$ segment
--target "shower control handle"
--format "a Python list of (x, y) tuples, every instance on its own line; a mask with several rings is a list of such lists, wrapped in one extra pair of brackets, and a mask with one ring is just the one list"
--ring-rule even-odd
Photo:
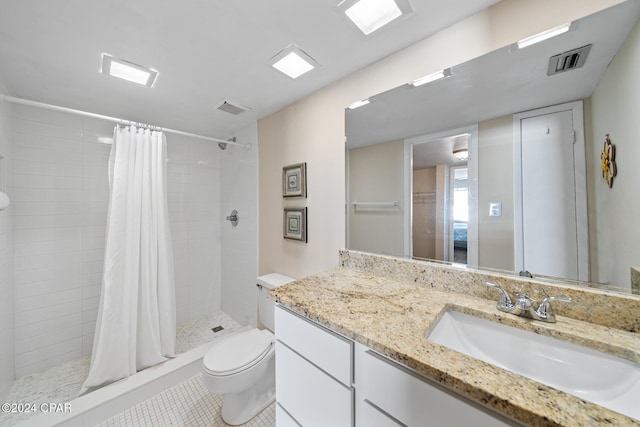
[(231, 222), (232, 226), (236, 227), (239, 221), (238, 214), (237, 210), (234, 209), (230, 214), (230, 215), (226, 217), (226, 221), (227, 220)]

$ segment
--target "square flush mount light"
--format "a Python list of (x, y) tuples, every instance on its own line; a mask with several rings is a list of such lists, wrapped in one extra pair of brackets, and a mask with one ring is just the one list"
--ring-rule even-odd
[(518, 49), (522, 49), (528, 46), (535, 44), (564, 33), (570, 30), (572, 23), (568, 23), (561, 25), (542, 32), (521, 40), (517, 42)]
[(112, 57), (111, 55), (103, 54), (102, 57), (102, 74), (108, 75), (150, 87), (152, 87), (157, 77), (158, 73), (157, 71), (128, 61)]
[(319, 64), (312, 58), (298, 47), (292, 44), (287, 47), (269, 60), (269, 65), (293, 79), (295, 79), (315, 68), (319, 67)]
[(409, 14), (412, 10), (407, 0), (344, 0), (338, 6), (339, 9), (343, 10), (346, 15), (366, 36), (401, 16)]

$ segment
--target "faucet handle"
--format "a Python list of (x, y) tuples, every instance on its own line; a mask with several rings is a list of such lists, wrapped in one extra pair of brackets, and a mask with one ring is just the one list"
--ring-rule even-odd
[(555, 322), (555, 316), (551, 309), (550, 301), (554, 301), (571, 302), (571, 297), (562, 297), (548, 296), (542, 300), (537, 309), (536, 312), (540, 317), (545, 318), (549, 322)]
[(485, 286), (499, 290), (501, 295), (499, 301), (497, 305), (498, 309), (505, 310), (511, 310), (514, 306), (512, 301), (509, 295), (506, 290), (505, 290), (500, 286), (489, 282), (485, 282)]

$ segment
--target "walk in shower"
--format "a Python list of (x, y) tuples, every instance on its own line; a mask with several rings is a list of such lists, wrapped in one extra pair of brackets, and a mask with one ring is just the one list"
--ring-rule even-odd
[[(0, 311), (11, 327), (0, 330), (0, 361), (3, 373), (0, 399), (6, 402), (12, 377), (20, 378), (83, 358), (88, 361), (92, 348), (102, 281), (109, 191), (107, 167), (114, 124), (109, 121), (39, 108), (0, 102), (0, 152), (6, 164), (5, 187), (12, 201), (9, 209), (0, 213), (0, 269), (0, 291), (5, 293)], [(252, 146), (229, 145), (223, 152), (217, 143), (179, 134), (167, 134), (168, 169), (167, 180), (169, 215), (174, 256), (176, 307), (176, 323), (189, 344), (177, 344), (178, 350), (194, 345), (195, 340), (214, 338), (211, 323), (227, 322), (227, 328), (255, 323), (256, 298), (254, 280), (257, 275), (257, 185), (256, 154), (257, 130), (255, 124), (236, 133), (237, 140)], [(234, 228), (225, 218), (235, 208), (242, 221)], [(179, 325), (195, 324), (194, 330)], [(7, 374), (9, 367), (14, 375)]]

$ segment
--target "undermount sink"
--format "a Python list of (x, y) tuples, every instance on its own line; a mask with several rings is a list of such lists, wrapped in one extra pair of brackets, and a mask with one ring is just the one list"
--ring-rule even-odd
[(637, 400), (640, 395), (640, 365), (602, 352), (549, 337), (497, 323), (448, 309), (433, 329), (425, 335), (428, 340), (555, 388), (580, 398), (640, 420), (640, 405)]

